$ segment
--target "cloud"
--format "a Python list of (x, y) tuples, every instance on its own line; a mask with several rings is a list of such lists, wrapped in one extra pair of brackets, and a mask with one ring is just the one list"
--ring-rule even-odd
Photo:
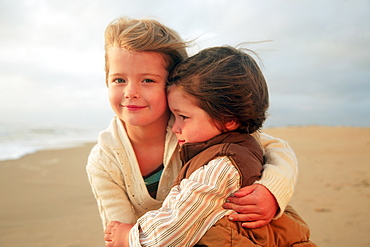
[(353, 2), (342, 0), (303, 2), (290, 0), (274, 1), (225, 0), (213, 1), (180, 0), (176, 1), (132, 1), (112, 0), (103, 2), (82, 0), (78, 1), (50, 1), (2, 0), (0, 4), (0, 108), (2, 118), (17, 121), (29, 120), (36, 121), (57, 121), (63, 123), (72, 122), (86, 124), (106, 125), (112, 115), (107, 99), (104, 81), (104, 64), (103, 35), (106, 25), (115, 18), (124, 15), (136, 18), (153, 17), (178, 31), (187, 40), (196, 39), (196, 45), (190, 48), (190, 54), (206, 47), (227, 44), (234, 45), (250, 41), (272, 40), (272, 42), (246, 45), (258, 52), (262, 60), (261, 67), (269, 84), (271, 101), (269, 125), (320, 124), (336, 125), (340, 124), (370, 126), (370, 117), (364, 114), (370, 105), (368, 98), (370, 73), (370, 34), (368, 30), (370, 2), (361, 0)]

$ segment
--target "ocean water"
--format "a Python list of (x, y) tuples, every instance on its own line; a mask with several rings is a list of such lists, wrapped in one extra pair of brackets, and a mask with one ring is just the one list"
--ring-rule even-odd
[(6, 123), (0, 122), (0, 161), (15, 159), (17, 159), (27, 154), (33, 153), (40, 150), (51, 149), (65, 148), (78, 146), (90, 142), (97, 142), (98, 134), (101, 129), (90, 127), (70, 127), (34, 124), (16, 123)]

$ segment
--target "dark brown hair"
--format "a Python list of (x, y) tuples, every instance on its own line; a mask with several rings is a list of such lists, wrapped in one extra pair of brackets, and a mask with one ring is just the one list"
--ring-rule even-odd
[(209, 114), (211, 118), (223, 126), (229, 121), (233, 120), (240, 124), (240, 126), (237, 131), (250, 134), (260, 129), (266, 118), (266, 114), (269, 104), (268, 88), (264, 77), (259, 67), (253, 57), (246, 53), (252, 51), (238, 49), (227, 46), (215, 47), (206, 49), (180, 63), (172, 72), (169, 78), (168, 90), (175, 87), (194, 97), (199, 106)]

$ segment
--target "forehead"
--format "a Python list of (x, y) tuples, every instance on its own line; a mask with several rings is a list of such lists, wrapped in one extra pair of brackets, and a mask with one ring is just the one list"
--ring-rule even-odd
[(194, 109), (194, 107), (198, 107), (198, 105), (195, 98), (192, 96), (183, 91), (180, 86), (174, 86), (169, 89), (168, 94), (168, 101), (170, 108), (173, 108), (170, 110), (177, 110)]
[(146, 65), (163, 69), (167, 70), (168, 64), (167, 60), (166, 55), (158, 52), (142, 51), (130, 51), (129, 49), (113, 47), (107, 50), (107, 55), (108, 63), (110, 68), (124, 64), (130, 64), (130, 65), (134, 63), (139, 64), (142, 66)]

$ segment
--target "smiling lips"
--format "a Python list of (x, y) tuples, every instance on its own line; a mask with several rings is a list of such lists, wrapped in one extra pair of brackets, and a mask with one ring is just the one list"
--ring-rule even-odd
[(136, 111), (146, 108), (147, 106), (130, 105), (129, 105), (120, 105), (125, 108), (129, 111)]

